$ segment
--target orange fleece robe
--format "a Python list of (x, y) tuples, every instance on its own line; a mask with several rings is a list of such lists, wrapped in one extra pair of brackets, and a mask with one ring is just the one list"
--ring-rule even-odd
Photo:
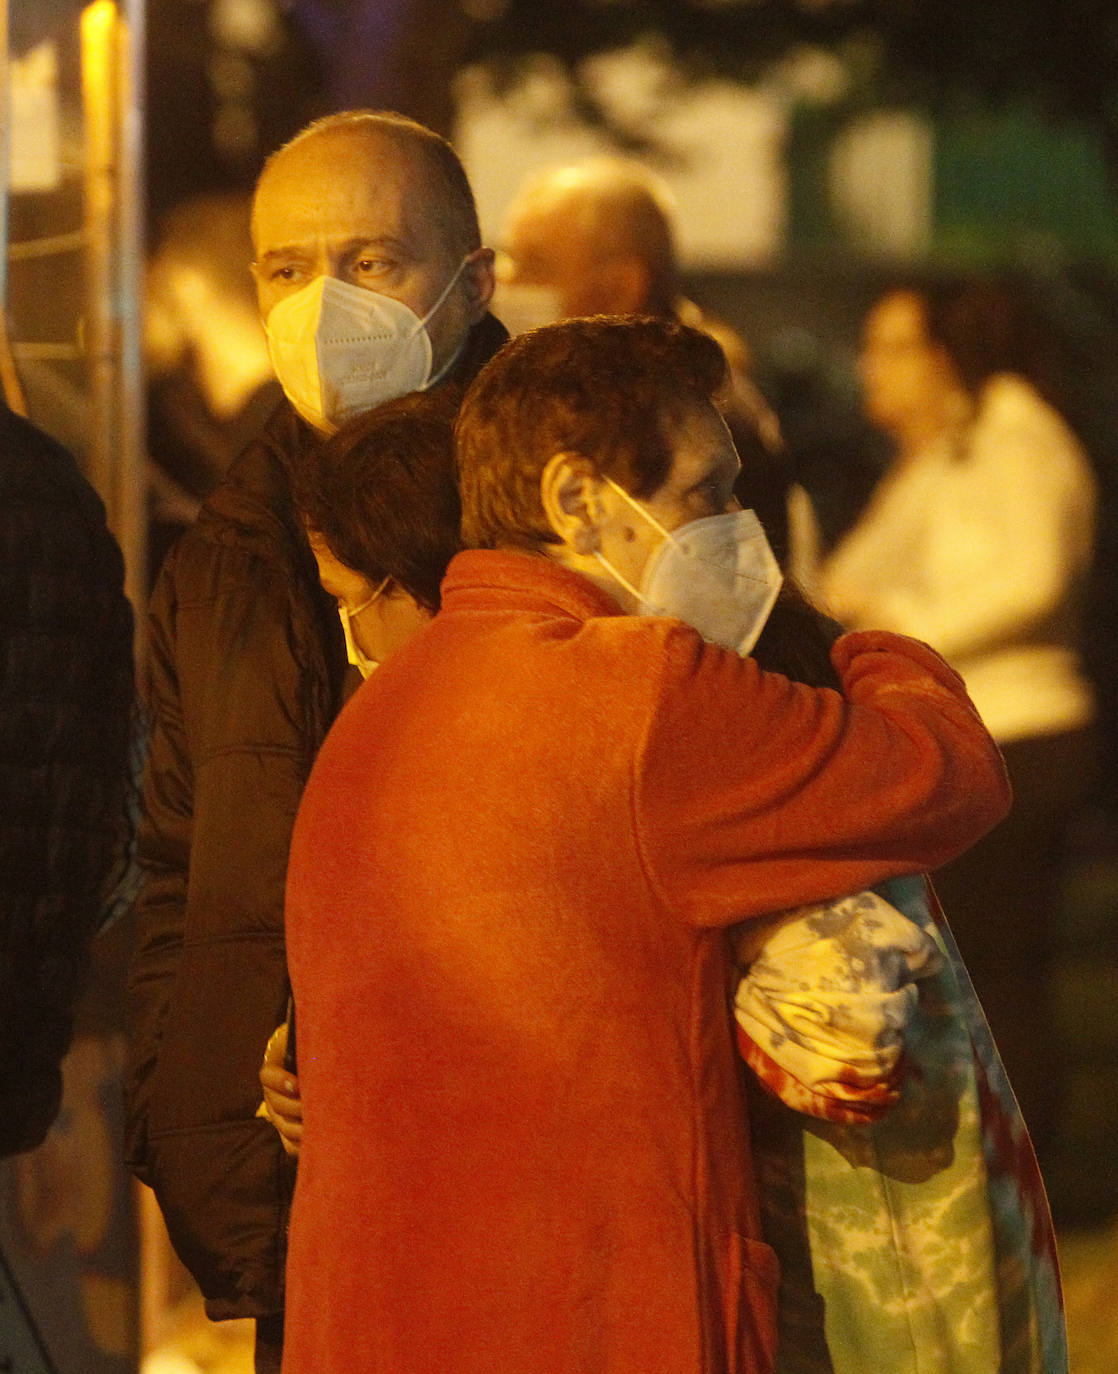
[(880, 633), (845, 636), (833, 651), (846, 696), (793, 683), (711, 645), (678, 621), (624, 616), (600, 589), (542, 556), (469, 551), (450, 565), (441, 615), (355, 693), (323, 745), (296, 821), (288, 881), (288, 950), (299, 1015), (299, 1069), (306, 1124), (290, 1238), (285, 1374), (768, 1374), (774, 1357), (776, 1261), (761, 1236), (729, 1000), (728, 923), (942, 864), (1002, 817), (1009, 797), (1000, 758), (952, 670), (922, 644)]

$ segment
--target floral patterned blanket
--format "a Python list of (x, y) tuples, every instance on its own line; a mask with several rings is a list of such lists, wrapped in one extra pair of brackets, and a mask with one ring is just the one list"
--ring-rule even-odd
[[(782, 1261), (780, 1374), (1067, 1374), (1067, 1351), (1053, 1229), (1031, 1143), (964, 965), (926, 879), (918, 877), (883, 884), (876, 895), (925, 935), (924, 942), (893, 926), (901, 943), (890, 965), (887, 948), (889, 918), (869, 904), (872, 953), (867, 962), (831, 956), (830, 974), (865, 968), (868, 1004), (881, 1018), (881, 1055), (852, 1093), (834, 1087), (850, 1077), (832, 1064), (813, 1074), (802, 1057), (787, 1059), (786, 1029), (842, 1026), (837, 1010), (856, 1000), (833, 986), (823, 988), (822, 1005), (812, 1022), (807, 968), (790, 1018), (786, 982), (777, 1020), (746, 1016), (742, 1050), (762, 1049), (762, 1074), (747, 1075), (764, 1230)], [(788, 1107), (778, 1096), (789, 1061)], [(888, 1101), (874, 1100), (876, 1082), (887, 1084)], [(848, 910), (830, 932), (853, 928)], [(901, 1011), (901, 1037), (885, 1008)], [(800, 1052), (811, 1037), (793, 1034)]]

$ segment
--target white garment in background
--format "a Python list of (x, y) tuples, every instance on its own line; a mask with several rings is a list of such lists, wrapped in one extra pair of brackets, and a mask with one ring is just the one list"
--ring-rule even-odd
[(1001, 373), (986, 384), (974, 423), (960, 441), (941, 440), (896, 464), (880, 483), (864, 513), (821, 570), (820, 591), (825, 606), (857, 608), (844, 618), (849, 628), (883, 628), (922, 639), (943, 654), (961, 674), (984, 721), (998, 742), (1077, 729), (1093, 719), (1093, 700), (1078, 655), (1082, 592), (1092, 553), (1096, 502), (1095, 482), (1083, 450), (1060, 416), (1021, 377)]

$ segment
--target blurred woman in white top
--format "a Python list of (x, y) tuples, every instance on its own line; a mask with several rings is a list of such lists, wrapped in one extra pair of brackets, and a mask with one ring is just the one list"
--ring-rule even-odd
[(861, 360), (867, 415), (896, 441), (897, 454), (860, 519), (822, 568), (820, 588), (825, 605), (849, 628), (876, 626), (924, 639), (959, 670), (983, 719), (1003, 750), (1016, 796), (1012, 815), (966, 857), (936, 875), (936, 882), (1043, 1160), (1050, 1148), (1059, 1093), (1049, 1016), (1051, 947), (1063, 839), (1069, 815), (1082, 801), (1091, 777), (1093, 698), (1080, 658), (1085, 596), (1093, 549), (1097, 491), (1089, 462), (1069, 426), (1029, 378), (1034, 352), (1018, 303), (1008, 291), (990, 282), (903, 287), (883, 294), (867, 316)]

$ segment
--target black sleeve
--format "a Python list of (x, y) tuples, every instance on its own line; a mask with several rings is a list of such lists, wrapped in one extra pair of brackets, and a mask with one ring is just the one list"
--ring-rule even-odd
[(267, 1315), (282, 1308), (284, 1242), (291, 1169), (274, 1129), (255, 1114), (261, 1099), (258, 1072), (267, 1039), (283, 1017), (288, 989), (283, 934), (284, 885), (290, 836), (310, 759), (304, 702), (308, 673), (292, 631), (292, 586), (279, 570), (242, 548), (203, 540), (188, 532), (166, 563), (152, 602), (148, 698), (151, 732), (140, 835), (140, 856), (145, 878), (138, 910), (138, 941), (129, 981), (131, 1059), (126, 1090), (129, 1164), (156, 1192), (175, 1249), (196, 1277), (212, 1317)]
[(0, 1155), (31, 1148), (42, 1140), (57, 1110), (61, 1092), (60, 1063), (70, 1042), (73, 1006), (81, 990), (90, 944), (104, 913), (106, 889), (128, 849), (128, 749), (134, 702), (131, 609), (123, 593), (123, 559), (107, 527), (101, 503), (66, 451), (14, 414), (0, 410), (0, 1093)]

